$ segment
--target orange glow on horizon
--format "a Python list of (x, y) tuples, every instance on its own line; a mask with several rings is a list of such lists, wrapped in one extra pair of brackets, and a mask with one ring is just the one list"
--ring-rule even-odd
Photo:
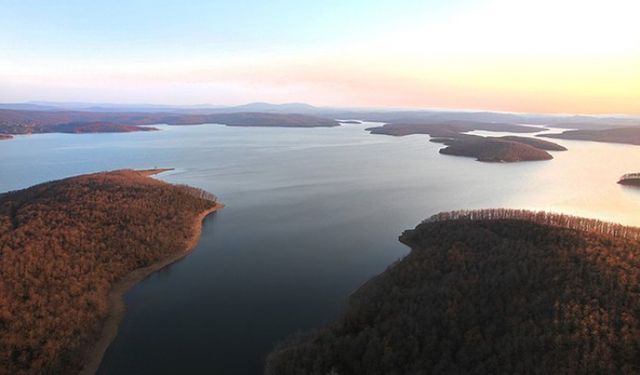
[[(306, 102), (317, 105), (338, 106), (446, 108), (528, 112), (602, 114), (640, 114), (640, 21), (640, 2), (636, 0), (485, 0), (466, 5), (439, 17), (423, 14), (411, 15), (412, 23), (392, 22), (370, 29), (367, 35), (343, 36), (323, 44), (230, 49), (203, 48), (184, 54), (163, 51), (135, 56), (84, 55), (71, 59), (63, 54), (42, 59), (36, 55), (0, 59), (0, 101), (41, 100), (83, 100), (170, 104), (240, 104), (255, 101), (280, 102)], [(365, 27), (354, 20), (354, 28)]]

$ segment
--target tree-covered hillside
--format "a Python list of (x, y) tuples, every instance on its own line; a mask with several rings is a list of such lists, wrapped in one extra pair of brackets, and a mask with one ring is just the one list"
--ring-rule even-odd
[(404, 233), (401, 240), (413, 249), (408, 256), (360, 288), (352, 297), (345, 314), (333, 324), (318, 332), (291, 338), (277, 347), (268, 358), (267, 374), (568, 374), (640, 374), (640, 230), (599, 221), (552, 214), (505, 210), (485, 210), (441, 214)]

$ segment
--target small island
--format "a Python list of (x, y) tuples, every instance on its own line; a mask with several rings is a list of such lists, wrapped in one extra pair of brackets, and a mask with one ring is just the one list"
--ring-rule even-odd
[(419, 134), (425, 134), (434, 137), (451, 137), (459, 135), (463, 133), (479, 130), (486, 131), (519, 133), (532, 133), (539, 132), (546, 129), (540, 127), (503, 123), (497, 123), (474, 121), (443, 121), (441, 122), (411, 123), (399, 122), (388, 123), (378, 127), (374, 127), (366, 129), (372, 134), (380, 134), (396, 136), (401, 136)]
[(519, 210), (496, 209), (442, 213), (403, 233), (400, 240), (412, 248), (409, 255), (363, 285), (351, 296), (346, 310), (337, 321), (316, 332), (297, 334), (279, 344), (268, 357), (266, 373), (270, 375), (339, 374), (412, 374), (449, 373), (482, 374), (533, 373), (548, 374), (571, 373), (639, 373), (640, 369), (640, 301), (637, 295), (640, 267), (637, 258), (640, 247), (640, 229), (588, 219), (557, 214)]
[(465, 136), (446, 139), (439, 138), (431, 141), (444, 144), (448, 147), (439, 150), (440, 154), (470, 157), (475, 157), (477, 161), (488, 162), (511, 162), (534, 161), (548, 160), (553, 159), (552, 155), (543, 149), (521, 142), (504, 139), (490, 137), (472, 136)]
[(538, 132), (542, 128), (522, 125), (495, 123), (489, 123), (465, 121), (450, 121), (452, 122), (415, 124), (393, 123), (367, 129), (373, 134), (381, 134), (397, 136), (402, 136), (416, 134), (425, 134), (430, 136), (432, 142), (441, 143), (447, 146), (439, 151), (441, 154), (470, 157), (474, 157), (477, 161), (488, 162), (513, 162), (549, 160), (554, 158), (548, 151), (566, 151), (566, 148), (558, 144), (529, 137), (514, 136), (488, 137), (466, 134), (468, 132), (476, 130), (525, 133), (530, 132)]
[(13, 137), (12, 135), (6, 134), (0, 134), (0, 140), (5, 140), (12, 139)]
[(211, 193), (192, 187), (170, 184), (148, 176), (165, 170), (158, 169), (145, 171), (124, 170), (84, 175), (41, 184), (22, 190), (0, 194), (0, 368), (10, 374), (55, 373), (95, 373), (104, 352), (115, 335), (124, 311), (122, 296), (130, 287), (150, 274), (186, 255), (196, 244), (199, 238), (201, 223), (205, 216), (223, 207)]
[(622, 185), (626, 185), (640, 187), (640, 172), (638, 173), (631, 173), (623, 175), (619, 180), (618, 183)]
[(358, 120), (338, 120), (339, 123), (344, 124), (362, 124), (362, 122)]

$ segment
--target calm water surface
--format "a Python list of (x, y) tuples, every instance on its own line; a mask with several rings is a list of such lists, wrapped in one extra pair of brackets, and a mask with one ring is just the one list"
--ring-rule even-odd
[(206, 219), (200, 243), (191, 255), (144, 280), (125, 295), (128, 310), (116, 340), (105, 355), (100, 372), (111, 374), (261, 374), (264, 357), (274, 343), (292, 332), (322, 326), (338, 315), (350, 292), (408, 252), (397, 240), (399, 233), (438, 211), (467, 208), (505, 207), (553, 210), (640, 226), (640, 191), (616, 185), (617, 178), (624, 173), (640, 170), (640, 147), (560, 140), (570, 151), (555, 153), (553, 161), (512, 164), (479, 163), (467, 158), (438, 155), (439, 144), (430, 143), (426, 136), (393, 137), (369, 134), (363, 130), (373, 123), (324, 129), (298, 129), (238, 128), (208, 125), (181, 127), (161, 126), (163, 132), (73, 135), (52, 134), (24, 136), (0, 143), (0, 191), (23, 188), (39, 182), (90, 172), (122, 168), (173, 167), (177, 170), (158, 176), (166, 181), (190, 184), (216, 193), (228, 207)]

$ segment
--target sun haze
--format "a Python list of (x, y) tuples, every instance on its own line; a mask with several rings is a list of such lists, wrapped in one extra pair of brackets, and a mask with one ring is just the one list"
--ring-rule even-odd
[(640, 113), (640, 3), (633, 0), (560, 0), (348, 1), (301, 2), (292, 0), (260, 1), (111, 1), (107, 2), (2, 0), (0, 18), (0, 102), (39, 100), (175, 104), (237, 104), (255, 101), (284, 102), (303, 101), (319, 105), (344, 106), (479, 109), (506, 111), (565, 113)]

